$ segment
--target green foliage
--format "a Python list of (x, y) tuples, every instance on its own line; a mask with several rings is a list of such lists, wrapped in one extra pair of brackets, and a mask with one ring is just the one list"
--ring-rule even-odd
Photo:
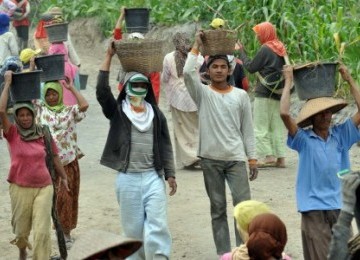
[(294, 64), (322, 60), (335, 60), (341, 58), (352, 70), (354, 76), (360, 75), (360, 6), (357, 0), (303, 0), (298, 2), (294, 1), (272, 0), (225, 0), (221, 1), (215, 0), (198, 1), (194, 0), (179, 0), (175, 1), (165, 0), (105, 0), (101, 1), (89, 0), (48, 0), (39, 2), (40, 13), (55, 5), (63, 7), (66, 19), (71, 20), (77, 17), (99, 17), (103, 31), (106, 35), (110, 34), (117, 20), (121, 6), (132, 7), (146, 7), (151, 8), (151, 23), (168, 26), (190, 22), (197, 22), (207, 28), (211, 20), (216, 17), (225, 19), (229, 27), (234, 29), (243, 24), (238, 33), (239, 40), (244, 44), (250, 56), (254, 55), (260, 46), (252, 30), (253, 26), (263, 21), (269, 21), (276, 25), (279, 38), (286, 44), (290, 59)]

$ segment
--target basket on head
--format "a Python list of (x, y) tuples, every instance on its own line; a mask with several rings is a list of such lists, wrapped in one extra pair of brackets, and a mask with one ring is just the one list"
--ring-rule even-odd
[(307, 64), (295, 66), (294, 69), (294, 83), (298, 96), (300, 100), (304, 100), (322, 97), (331, 97), (334, 95), (336, 82), (336, 73), (338, 62), (313, 62)]
[(125, 11), (125, 17), (126, 29), (127, 33), (139, 32), (140, 33), (147, 33), (149, 29), (149, 22), (150, 10), (152, 9), (144, 8), (126, 8)]
[(164, 42), (163, 40), (147, 39), (142, 40), (138, 39), (134, 40), (127, 40), (115, 41), (115, 46), (116, 52), (118, 56), (124, 71), (126, 72), (135, 71), (145, 74), (153, 72), (158, 72), (162, 70), (163, 60), (164, 56), (162, 47)]
[(234, 49), (236, 41), (236, 31), (234, 30), (226, 30), (221, 29), (217, 30), (210, 30), (204, 31), (204, 37), (202, 38), (203, 46), (201, 50), (200, 50), (202, 55), (231, 55), (234, 53)]
[(43, 72), (40, 70), (36, 70), (36, 71), (16, 73), (13, 73), (11, 86), (10, 91), (12, 99), (16, 102), (23, 101), (29, 101), (35, 99), (39, 99), (40, 97), (40, 74)]
[(64, 54), (51, 54), (53, 55), (48, 55), (37, 57), (35, 59), (35, 63), (37, 67), (38, 68), (43, 70), (43, 72), (41, 76), (41, 81), (43, 82), (50, 81), (54, 81), (64, 79), (64, 69), (65, 65), (64, 60)]
[(85, 90), (87, 85), (88, 75), (86, 74), (79, 74), (80, 86), (80, 90)]
[(47, 32), (50, 44), (51, 43), (58, 42), (62, 42), (67, 41), (68, 37), (68, 23), (55, 23), (57, 24), (52, 24), (44, 26)]

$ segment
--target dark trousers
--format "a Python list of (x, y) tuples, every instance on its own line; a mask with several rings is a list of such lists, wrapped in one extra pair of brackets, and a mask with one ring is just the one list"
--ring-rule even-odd
[(18, 26), (16, 27), (15, 27), (17, 34), (19, 46), (19, 49), (20, 51), (26, 48), (27, 48), (28, 44), (29, 32), (29, 26)]
[(301, 230), (303, 250), (304, 260), (322, 260), (327, 259), (332, 233), (332, 228), (335, 224), (339, 216), (340, 210), (313, 210), (315, 211), (304, 212), (302, 213), (301, 222)]
[[(248, 177), (245, 162), (235, 161), (223, 161), (207, 159), (202, 158), (201, 161), (206, 191), (210, 200), (212, 225), (213, 236), (217, 251), (217, 254), (220, 255), (231, 251), (229, 228), (227, 220), (227, 210), (225, 181), (226, 181), (230, 189), (234, 206), (243, 201), (250, 199), (250, 190)], [(234, 225), (236, 240), (236, 247), (242, 242), (236, 227), (235, 220), (234, 221)]]

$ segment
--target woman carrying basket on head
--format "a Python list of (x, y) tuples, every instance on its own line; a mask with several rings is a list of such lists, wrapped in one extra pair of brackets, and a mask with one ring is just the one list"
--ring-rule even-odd
[(287, 58), (287, 53), (284, 44), (277, 38), (275, 26), (268, 22), (264, 22), (256, 25), (253, 29), (261, 45), (260, 49), (252, 60), (246, 54), (242, 45), (239, 43), (240, 58), (243, 62), (243, 66), (251, 73), (255, 73), (258, 79), (255, 90), (254, 113), (254, 121), (256, 144), (256, 150), (259, 158), (263, 157), (264, 161), (259, 163), (258, 167), (265, 167), (272, 166), (281, 168), (285, 167), (285, 128), (279, 115), (281, 93), (284, 83), (282, 76), (282, 70)]
[[(32, 255), (33, 259), (49, 259), (51, 252), (51, 238), (50, 234), (51, 224), (51, 214), (53, 190), (52, 180), (48, 169), (46, 160), (47, 154), (44, 138), (45, 130), (42, 126), (35, 123), (35, 111), (32, 102), (16, 103), (14, 107), (15, 123), (10, 122), (6, 112), (6, 105), (12, 80), (12, 72), (8, 70), (5, 74), (5, 81), (4, 90), (0, 99), (0, 118), (3, 124), (4, 130), (4, 135), (7, 140), (11, 159), (11, 164), (8, 178), (12, 212), (12, 222), (13, 231), (16, 237), (11, 243), (15, 245), (19, 248), (19, 259), (25, 260), (27, 256), (26, 248), (32, 249)], [(59, 190), (65, 193), (69, 190), (66, 175), (58, 154), (58, 150), (54, 141), (51, 142), (52, 146), (53, 160), (56, 172), (59, 179)], [(31, 229), (33, 232), (33, 246), (29, 241), (29, 236)]]

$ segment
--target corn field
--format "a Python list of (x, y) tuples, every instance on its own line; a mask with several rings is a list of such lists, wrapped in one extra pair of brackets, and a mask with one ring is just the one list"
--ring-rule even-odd
[(213, 18), (217, 17), (225, 19), (229, 28), (234, 29), (239, 27), (238, 36), (251, 57), (260, 46), (251, 28), (256, 24), (265, 21), (269, 21), (276, 25), (279, 38), (286, 44), (291, 63), (298, 64), (314, 61), (327, 61), (342, 60), (351, 70), (355, 78), (359, 79), (360, 69), (360, 4), (358, 0), (310, 0), (294, 1), (272, 0), (226, 0), (222, 1), (214, 0), (201, 1), (189, 0), (179, 0), (175, 1), (167, 0), (106, 0), (102, 1), (88, 0), (48, 0), (44, 1), (36, 0), (35, 2), (40, 13), (55, 5), (63, 7), (68, 20), (78, 17), (91, 17), (95, 16), (99, 18), (105, 35), (109, 35), (116, 21), (121, 6), (132, 7), (146, 7), (151, 8), (151, 23), (168, 26), (190, 22), (197, 22), (205, 29)]

